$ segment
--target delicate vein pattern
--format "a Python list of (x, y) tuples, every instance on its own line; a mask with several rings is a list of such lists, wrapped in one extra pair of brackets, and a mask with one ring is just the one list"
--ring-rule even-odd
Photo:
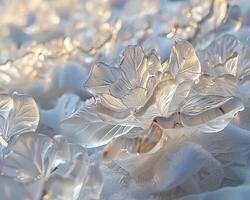
[(249, 200), (250, 115), (250, 57), (250, 25), (249, 18), (250, 8), (248, 0), (100, 0), (0, 0), (0, 93), (0, 164), (0, 199), (13, 200), (19, 199), (30, 200), (200, 200), (236, 199)]
[(39, 119), (39, 112), (36, 104), (34, 100), (30, 97), (24, 95), (20, 95), (15, 93), (10, 96), (10, 95), (1, 94), (1, 123), (0, 127), (1, 131), (1, 145), (6, 147), (8, 145), (8, 141), (15, 135), (19, 135), (26, 132), (35, 131), (38, 125)]

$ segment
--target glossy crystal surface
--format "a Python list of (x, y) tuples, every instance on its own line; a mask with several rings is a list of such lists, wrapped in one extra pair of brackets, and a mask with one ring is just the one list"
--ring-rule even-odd
[(249, 122), (250, 76), (250, 26), (249, 19), (250, 5), (248, 0), (104, 0), (0, 0), (0, 142), (0, 199), (13, 200), (19, 199), (32, 200), (193, 200), (210, 199), (249, 200), (250, 130)]

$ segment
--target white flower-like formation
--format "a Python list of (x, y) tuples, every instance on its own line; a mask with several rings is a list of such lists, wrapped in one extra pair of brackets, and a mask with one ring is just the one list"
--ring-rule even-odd
[(1, 194), (3, 199), (13, 199), (17, 198), (28, 199), (52, 199), (81, 199), (81, 195), (87, 195), (87, 199), (98, 199), (102, 188), (102, 176), (96, 163), (91, 163), (86, 152), (83, 147), (75, 144), (69, 143), (61, 136), (55, 136), (52, 138), (36, 132), (39, 121), (39, 113), (38, 108), (33, 98), (24, 95), (14, 94), (13, 95), (1, 94), (1, 100), (1, 179), (2, 189)]
[(53, 0), (1, 0), (0, 5), (1, 14), (0, 51), (0, 199), (9, 200), (23, 199), (32, 200), (194, 200), (210, 199), (248, 200), (250, 192), (249, 160), (250, 152), (250, 122), (249, 118), (250, 106), (250, 43), (249, 2), (245, 0), (168, 0), (164, 1), (138, 0)]

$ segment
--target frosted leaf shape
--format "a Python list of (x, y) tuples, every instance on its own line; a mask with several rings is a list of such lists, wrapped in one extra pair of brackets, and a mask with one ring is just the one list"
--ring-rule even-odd
[(159, 111), (160, 111), (160, 114), (164, 116), (168, 115), (168, 111), (170, 107), (169, 107), (175, 93), (178, 87), (178, 86), (174, 81), (170, 80), (171, 81), (164, 81), (158, 84), (154, 91), (153, 95), (155, 95), (154, 98), (155, 98), (155, 102)]
[(223, 129), (231, 120), (235, 115), (235, 114), (244, 109), (244, 105), (240, 99), (236, 97), (228, 97), (214, 96), (199, 96), (191, 98), (186, 101), (181, 109), (181, 111), (184, 115), (180, 117), (183, 124), (188, 127), (193, 126), (197, 128), (203, 132), (216, 132)]
[(201, 66), (198, 58), (196, 54), (194, 49), (190, 43), (186, 41), (177, 41), (171, 51), (170, 57), (168, 62), (167, 64), (168, 66), (168, 70), (173, 76), (176, 80), (181, 81), (189, 79), (194, 80), (198, 78), (201, 72)]
[(62, 121), (61, 124), (62, 133), (68, 140), (82, 145), (86, 147), (95, 147), (103, 145), (109, 142), (113, 137), (117, 137), (124, 134), (128, 133), (132, 128), (131, 126), (124, 126), (117, 124), (111, 124), (107, 122), (102, 120), (100, 116), (96, 111), (96, 106), (92, 99), (85, 103), (86, 104), (70, 117)]
[(209, 47), (202, 51), (198, 52), (202, 65), (203, 69), (202, 69), (204, 73), (212, 77), (216, 77), (225, 75), (229, 75), (234, 76), (236, 82), (240, 88), (241, 98), (243, 98), (246, 103), (249, 97), (249, 93), (246, 88), (248, 87), (249, 83), (248, 57), (249, 51), (249, 42), (248, 40), (241, 49), (241, 44), (239, 40), (235, 36), (229, 35), (224, 35), (214, 40), (209, 46)]
[(32, 196), (30, 194), (26, 189), (22, 183), (17, 182), (9, 177), (1, 175), (0, 178), (0, 194), (2, 199), (7, 200), (13, 200), (17, 199), (28, 200), (33, 200)]
[[(64, 200), (71, 199), (78, 199), (78, 198), (80, 194), (81, 187), (85, 187), (85, 185), (88, 169), (88, 163), (86, 163), (86, 159), (84, 154), (76, 154), (69, 165), (68, 169), (66, 170), (64, 174), (62, 174), (58, 175), (57, 173), (51, 176), (48, 180), (44, 185), (43, 194), (43, 198), (54, 199), (60, 199)], [(95, 186), (93, 183), (93, 187)]]
[[(14, 178), (19, 181), (25, 183), (38, 180), (45, 180), (49, 178), (53, 172), (57, 172), (58, 166), (63, 164), (68, 163), (73, 159), (75, 154), (81, 151), (84, 156), (84, 151), (80, 148), (78, 148), (71, 146), (64, 140), (60, 137), (56, 136), (54, 140), (45, 135), (39, 134), (30, 133), (26, 133), (19, 136), (11, 145), (11, 151), (4, 156), (3, 161), (4, 164), (2, 169), (3, 173)], [(64, 171), (67, 169), (65, 164)], [(66, 173), (62, 174), (65, 175)]]
[(25, 132), (35, 131), (38, 125), (39, 119), (39, 112), (36, 104), (34, 100), (30, 97), (24, 95), (20, 95), (15, 93), (11, 96), (3, 94), (0, 95), (0, 106), (1, 106), (0, 110), (1, 118), (0, 122), (1, 138), (1, 145), (3, 146), (7, 146), (8, 142), (11, 138), (11, 137), (15, 135), (19, 135)]
[(193, 80), (190, 80), (184, 81), (178, 84), (177, 82), (172, 79), (168, 80), (169, 79), (161, 81), (157, 84), (151, 96), (141, 108), (136, 110), (134, 116), (135, 114), (136, 119), (143, 121), (143, 120), (152, 121), (154, 117), (158, 116), (162, 116), (166, 117), (174, 113), (175, 112), (177, 112), (182, 103), (189, 94), (189, 93), (192, 88), (193, 84)]
[[(169, 104), (170, 104), (174, 94), (175, 94), (178, 84), (174, 81), (170, 79), (171, 80), (164, 80), (158, 83), (154, 89), (152, 94), (151, 95), (144, 104), (142, 104), (140, 108), (135, 111), (135, 115), (137, 118), (142, 117), (150, 113), (148, 112), (151, 108), (151, 112), (154, 112), (155, 114), (162, 115), (164, 116), (168, 114)], [(150, 116), (153, 117), (153, 116), (154, 115)]]
[(11, 150), (4, 158), (4, 164), (3, 171), (6, 175), (14, 177), (22, 182), (29, 182), (39, 178), (40, 177), (49, 175), (53, 168), (49, 162), (48, 161), (49, 155), (49, 151), (53, 144), (53, 140), (44, 135), (37, 134), (31, 133), (25, 133), (27, 134), (20, 135), (17, 139), (11, 146)]
[(235, 37), (231, 35), (226, 35), (216, 39), (204, 50), (198, 53), (202, 66), (202, 70), (203, 72), (212, 76), (217, 76), (225, 74), (229, 74), (236, 75), (237, 71), (238, 52), (240, 49), (240, 41)]
[(195, 115), (199, 114), (206, 111), (214, 108), (218, 106), (222, 106), (224, 103), (230, 99), (234, 98), (233, 97), (229, 97), (225, 98), (221, 96), (195, 96), (189, 98), (185, 101), (183, 107), (182, 105), (181, 111), (186, 114)]
[(226, 74), (230, 74), (236, 77), (237, 79), (241, 80), (249, 75), (248, 69), (249, 63), (248, 59), (249, 51), (249, 40), (246, 41), (242, 48), (240, 47), (242, 46), (239, 40), (235, 36), (229, 35), (224, 35), (214, 40), (209, 46), (209, 47), (204, 50), (198, 52), (199, 57), (202, 64), (202, 70), (211, 76), (218, 76)]
[(215, 95), (227, 97), (233, 96), (241, 98), (242, 96), (240, 92), (240, 89), (237, 83), (237, 81), (235, 77), (231, 75), (224, 75), (214, 78), (209, 78), (208, 76), (204, 75), (202, 76), (201, 76), (198, 83), (193, 85), (191, 93), (197, 93), (201, 95)]
[(192, 80), (189, 80), (185, 81), (181, 82), (183, 83), (178, 84), (177, 89), (176, 87), (175, 92), (172, 98), (170, 105), (169, 104), (168, 115), (169, 115), (177, 111), (179, 111), (178, 110), (185, 100), (189, 95), (193, 86), (194, 85)]
[[(27, 184), (40, 182), (38, 190), (42, 191), (41, 198), (53, 199), (57, 198), (70, 199), (77, 199), (82, 189), (89, 179), (93, 178), (93, 173), (87, 173), (92, 169), (89, 166), (89, 162), (87, 154), (81, 146), (69, 143), (61, 136), (56, 136), (52, 139), (45, 135), (29, 133), (26, 133), (19, 136), (11, 145), (11, 151), (6, 154), (3, 160), (2, 169), (2, 173), (13, 178), (15, 181)], [(93, 179), (92, 184), (88, 186), (90, 189), (95, 187), (101, 190), (102, 180)], [(33, 193), (34, 188), (30, 187), (26, 189)]]
[(205, 96), (201, 96), (197, 95), (199, 96), (194, 96), (188, 97), (181, 107), (179, 112), (175, 113), (168, 117), (157, 117), (153, 120), (158, 123), (162, 128), (167, 129), (171, 129), (186, 128), (186, 132), (189, 129), (193, 131), (197, 131), (198, 130), (202, 132), (216, 132), (222, 130), (231, 121), (235, 114), (244, 109), (244, 105), (240, 99), (236, 97), (226, 97), (211, 95)]
[[(101, 99), (104, 98), (104, 102), (112, 109), (120, 110), (124, 109), (128, 109), (141, 106), (145, 102), (147, 97), (151, 94), (153, 87), (147, 88), (150, 77), (151, 76), (155, 75), (161, 66), (157, 60), (158, 58), (153, 50), (150, 55), (146, 56), (141, 47), (137, 46), (128, 46), (124, 51), (122, 55), (121, 62), (119, 67), (110, 67), (106, 65), (101, 63), (94, 66), (91, 71), (89, 78), (86, 82), (86, 87), (93, 93), (98, 95)], [(108, 98), (110, 94), (112, 97)]]

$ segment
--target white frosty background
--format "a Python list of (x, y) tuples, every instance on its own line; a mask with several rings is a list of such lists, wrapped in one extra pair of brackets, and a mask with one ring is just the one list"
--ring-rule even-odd
[(30, 200), (173, 200), (250, 200), (250, 194), (250, 48), (250, 0), (72, 0), (0, 0), (0, 156), (0, 199), (7, 200), (25, 199)]

